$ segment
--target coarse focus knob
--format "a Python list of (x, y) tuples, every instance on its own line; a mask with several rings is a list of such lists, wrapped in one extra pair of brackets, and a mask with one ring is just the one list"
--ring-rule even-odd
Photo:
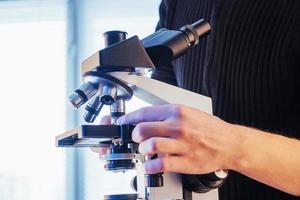
[(159, 174), (150, 174), (146, 175), (146, 186), (149, 187), (162, 187), (163, 185), (163, 174), (161, 173), (157, 173)]
[(138, 191), (137, 186), (137, 176), (133, 177), (133, 179), (131, 181), (131, 188), (135, 191), (137, 192)]
[(198, 193), (205, 193), (213, 189), (220, 187), (224, 182), (228, 174), (228, 172), (226, 171), (221, 170), (207, 174), (197, 175), (184, 174), (182, 177), (183, 186), (188, 190), (191, 191)]

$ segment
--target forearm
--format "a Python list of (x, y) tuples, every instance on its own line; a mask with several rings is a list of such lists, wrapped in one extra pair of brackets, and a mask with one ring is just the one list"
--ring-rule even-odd
[(233, 130), (235, 134), (236, 146), (235, 150), (239, 153), (232, 154), (233, 156), (229, 168), (239, 172), (258, 181), (278, 189), (297, 196), (300, 196), (300, 141), (298, 140), (285, 137), (278, 135), (272, 134), (249, 128), (234, 125)]
[(189, 107), (178, 105), (167, 104), (163, 105), (146, 107), (123, 116), (118, 120), (117, 124), (137, 124), (132, 134), (133, 140), (139, 144), (139, 152), (145, 155), (161, 154), (168, 155), (144, 162), (145, 172), (150, 174), (162, 172), (173, 172), (189, 174), (205, 174), (220, 169), (225, 169), (234, 170), (265, 184), (294, 195), (300, 196), (300, 141), (273, 134), (268, 133), (245, 127), (230, 124), (214, 116)]

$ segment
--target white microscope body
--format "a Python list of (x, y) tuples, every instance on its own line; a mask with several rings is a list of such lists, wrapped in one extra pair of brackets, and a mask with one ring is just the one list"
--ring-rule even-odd
[[(172, 30), (162, 29), (140, 41), (136, 36), (125, 40), (125, 32), (115, 31), (105, 33), (107, 47), (89, 57), (82, 63), (81, 72), (84, 84), (68, 98), (74, 107), (78, 108), (94, 96), (93, 100), (88, 103), (86, 107), (85, 121), (89, 123), (94, 121), (104, 105), (109, 105), (113, 123), (121, 116), (125, 114), (125, 101), (130, 100), (133, 95), (153, 105), (168, 104), (179, 104), (191, 107), (212, 114), (212, 103), (210, 98), (146, 77), (144, 71), (165, 65), (186, 52), (189, 48), (196, 45), (199, 41), (210, 29), (209, 24), (202, 19), (191, 25), (187, 25), (176, 31)], [(105, 146), (111, 149), (104, 158), (107, 162), (106, 169), (110, 171), (125, 171), (132, 168), (137, 170), (136, 186), (133, 188), (138, 192), (134, 194), (125, 194), (106, 196), (105, 200), (125, 199), (130, 200), (142, 199), (159, 200), (218, 200), (218, 188), (223, 182), (227, 175), (227, 171), (219, 170), (206, 175), (192, 176), (184, 182), (182, 178), (187, 176), (174, 173), (169, 173), (150, 175), (145, 174), (141, 167), (135, 162), (143, 162), (146, 157), (138, 153), (137, 149), (138, 145), (132, 141), (131, 135), (134, 125), (116, 125), (82, 125), (56, 137), (56, 145), (60, 147), (92, 147)]]

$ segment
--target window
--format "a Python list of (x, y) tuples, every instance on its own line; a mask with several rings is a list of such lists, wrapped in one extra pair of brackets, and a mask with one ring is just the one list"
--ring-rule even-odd
[[(128, 37), (136, 34), (141, 38), (153, 33), (158, 19), (158, 7), (161, 0), (150, 0), (146, 1), (134, 0), (129, 1), (119, 0), (100, 0), (78, 1), (54, 0), (11, 0), (9, 1), (0, 1), (0, 68), (1, 72), (0, 87), (1, 94), (0, 101), (0, 121), (1, 125), (0, 138), (0, 200), (37, 200), (41, 199), (50, 200), (98, 200), (105, 194), (127, 193), (132, 192), (130, 182), (135, 173), (134, 171), (125, 174), (104, 172), (102, 163), (96, 154), (87, 149), (70, 149), (56, 148), (54, 141), (55, 136), (79, 124), (83, 114), (79, 111), (73, 111), (65, 101), (70, 92), (80, 85), (79, 79), (80, 75), (79, 70), (80, 62), (104, 46), (102, 34), (109, 30), (123, 30), (129, 33)], [(140, 100), (133, 99), (127, 106), (128, 112), (148, 104)], [(102, 114), (109, 114), (108, 110), (103, 110)]]
[(0, 103), (1, 114), (0, 119), (1, 126), (0, 137), (0, 200), (63, 200), (65, 196), (65, 152), (55, 148), (54, 138), (58, 133), (64, 131), (65, 125), (65, 62), (66, 34), (65, 1), (0, 1), (0, 68), (1, 72), (0, 87), (1, 94)]
[[(83, 30), (80, 36), (82, 42), (79, 44), (80, 52), (79, 56), (81, 61), (91, 55), (91, 54), (104, 47), (103, 33), (110, 30), (120, 30), (128, 32), (128, 37), (136, 35), (141, 39), (155, 31), (155, 27), (158, 21), (158, 9), (160, 0), (151, 0), (147, 1), (133, 0), (132, 1), (116, 0), (107, 1), (103, 0), (92, 0), (90, 1), (85, 1), (84, 6), (81, 5), (80, 24), (80, 30)], [(99, 160), (99, 156), (88, 149), (84, 150), (80, 150), (82, 154), (80, 158), (81, 167), (78, 169), (82, 179), (78, 187), (80, 189), (82, 198), (86, 200), (97, 200), (106, 194), (118, 194), (131, 193), (133, 192), (130, 186), (130, 182), (136, 171), (133, 171), (124, 173), (117, 173), (105, 172), (103, 168), (103, 162)], [(135, 98), (126, 104), (128, 113), (129, 112), (137, 109), (148, 104), (144, 102)], [(102, 109), (102, 114), (109, 114), (109, 110)]]

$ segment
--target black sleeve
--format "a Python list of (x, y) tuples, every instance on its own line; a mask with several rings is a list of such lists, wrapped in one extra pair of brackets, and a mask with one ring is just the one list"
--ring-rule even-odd
[[(299, 68), (300, 66), (300, 36), (299, 38), (300, 32), (300, 12), (297, 12), (295, 15), (294, 35), (293, 36), (293, 47), (295, 59), (298, 66)], [(299, 10), (300, 8), (300, 3), (298, 0), (296, 3), (296, 10)]]
[[(177, 83), (175, 75), (172, 64), (165, 66), (154, 69), (152, 73), (151, 78), (167, 83), (173, 85), (177, 86)], [(167, 20), (168, 12), (168, 1), (164, 0), (163, 0), (162, 1), (159, 8), (159, 22), (157, 23), (156, 30), (160, 29), (161, 28), (168, 28), (167, 25), (168, 18)]]
[[(213, 172), (208, 174), (198, 175), (192, 175), (182, 174), (182, 178), (183, 184), (185, 188), (191, 191), (198, 192), (207, 192), (212, 189), (221, 186), (224, 180), (214, 180)], [(172, 21), (173, 13), (176, 6), (176, 0), (162, 0), (159, 9), (159, 21), (156, 27), (156, 31), (161, 28), (165, 28), (172, 29), (170, 25)], [(168, 83), (173, 85), (178, 86), (177, 83), (176, 78), (172, 64), (162, 67), (156, 68), (153, 72), (151, 78)]]

